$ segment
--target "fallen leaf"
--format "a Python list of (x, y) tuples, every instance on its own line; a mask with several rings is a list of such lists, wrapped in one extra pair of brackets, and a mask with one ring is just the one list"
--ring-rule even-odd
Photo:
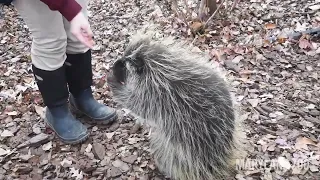
[(71, 167), (70, 169), (70, 173), (73, 175), (70, 177), (75, 177), (76, 179), (77, 180), (81, 180), (85, 177), (83, 177), (83, 172), (78, 169), (77, 171), (74, 167)]
[(259, 99), (247, 99), (247, 100), (251, 105), (253, 107), (257, 107), (257, 106), (259, 103)]
[(129, 144), (135, 144), (140, 141), (140, 138), (128, 138)]
[(196, 22), (198, 21), (194, 22), (193, 22), (190, 27), (192, 32), (196, 34), (197, 33), (202, 30), (203, 26), (204, 25), (200, 22)]
[(136, 156), (138, 155), (131, 155), (127, 157), (123, 157), (122, 160), (125, 162), (132, 164), (136, 161), (138, 157)]
[(8, 130), (4, 130), (1, 134), (0, 136), (3, 137), (11, 137), (15, 135), (10, 131)]
[(310, 9), (314, 11), (316, 11), (320, 9), (320, 5), (318, 4), (310, 6), (309, 5), (309, 9)]
[(313, 49), (313, 48), (312, 44), (307, 40), (305, 39), (300, 39), (299, 42), (299, 47), (302, 49), (309, 49), (307, 48)]
[(38, 115), (43, 119), (45, 118), (45, 108), (43, 107), (39, 107), (41, 106), (34, 105), (35, 110)]
[(15, 116), (19, 114), (18, 113), (17, 111), (13, 111), (11, 112), (7, 112), (7, 115), (11, 116)]
[(315, 144), (311, 139), (304, 137), (299, 137), (301, 138), (297, 138), (296, 143), (295, 145), (296, 149), (301, 150), (308, 150), (308, 145), (312, 145), (316, 146), (316, 142)]
[(319, 168), (318, 167), (314, 165), (310, 165), (309, 169), (310, 169), (311, 172), (316, 173), (314, 172), (319, 172)]
[(268, 30), (273, 29), (277, 27), (277, 25), (275, 24), (267, 23), (269, 24), (265, 24), (264, 28), (265, 26), (265, 30), (266, 28)]
[(296, 24), (295, 31), (299, 32), (304, 31), (308, 30), (307, 29), (308, 23), (306, 23), (306, 22), (302, 24), (298, 22)]
[(10, 150), (6, 150), (2, 148), (0, 148), (0, 156), (3, 156), (8, 154), (9, 152), (10, 154)]
[(98, 143), (93, 143), (93, 151), (92, 151), (95, 157), (96, 158), (100, 160), (103, 160), (105, 155), (105, 148), (102, 144)]
[(72, 161), (68, 160), (69, 159), (64, 158), (62, 162), (60, 162), (61, 166), (66, 167), (70, 167), (72, 165)]
[(232, 61), (232, 62), (237, 64), (238, 63), (245, 58), (243, 56), (239, 55), (240, 56), (236, 56)]
[(278, 43), (283, 44), (287, 41), (288, 38), (284, 36), (280, 37), (278, 37), (277, 40)]
[(238, 73), (241, 75), (246, 75), (255, 74), (256, 72), (257, 71), (249, 70), (243, 70)]
[(308, 109), (315, 109), (316, 106), (313, 104), (309, 104), (309, 105), (305, 107)]
[(279, 165), (284, 168), (288, 170), (291, 169), (291, 165), (289, 161), (290, 160), (288, 160), (284, 157), (279, 157), (278, 160)]
[(299, 174), (303, 174), (303, 169), (297, 166), (293, 166), (292, 169), (292, 174), (295, 175)]
[(90, 144), (88, 144), (87, 149), (86, 147), (85, 152), (89, 153), (89, 151), (90, 153), (92, 149), (92, 145)]
[(19, 158), (25, 161), (27, 161), (34, 156), (31, 154), (31, 150), (29, 148), (28, 154), (22, 155), (19, 156)]
[(11, 62), (15, 63), (19, 61), (20, 61), (21, 58), (17, 57), (15, 57), (11, 59)]
[(36, 134), (40, 134), (41, 132), (41, 128), (40, 128), (38, 123), (36, 124), (34, 124), (32, 128), (33, 132)]
[(211, 49), (211, 52), (212, 56), (216, 57), (219, 62), (221, 62), (225, 61), (225, 57), (223, 52), (222, 51), (213, 49), (212, 51)]
[(148, 162), (149, 161), (143, 161), (140, 166), (141, 168), (142, 166), (142, 168), (147, 166)]
[(98, 129), (97, 125), (96, 127), (95, 125), (92, 129), (93, 132), (97, 131)]
[(275, 151), (276, 146), (274, 145), (272, 145), (268, 147), (267, 150), (271, 152)]
[(117, 177), (121, 175), (122, 173), (119, 168), (113, 167), (112, 167), (108, 169), (107, 174), (108, 177)]
[(112, 133), (106, 133), (107, 138), (110, 139), (114, 136), (115, 132), (110, 132)]
[(47, 151), (51, 149), (52, 147), (52, 141), (51, 141), (47, 143), (42, 146), (42, 149), (45, 151)]
[(112, 164), (113, 166), (118, 168), (125, 172), (126, 172), (131, 168), (126, 164), (128, 163), (125, 163), (122, 161), (118, 159), (112, 162)]

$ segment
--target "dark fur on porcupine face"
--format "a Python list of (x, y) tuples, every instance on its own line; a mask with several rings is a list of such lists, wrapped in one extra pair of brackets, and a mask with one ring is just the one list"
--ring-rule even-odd
[[(114, 95), (113, 99), (125, 108), (129, 109), (137, 115), (154, 125), (160, 135), (157, 137), (153, 137), (153, 143), (151, 145), (162, 169), (166, 169), (172, 173), (171, 175), (181, 173), (180, 176), (191, 176), (195, 178), (209, 179), (224, 173), (220, 170), (227, 167), (227, 160), (232, 152), (234, 124), (234, 114), (232, 101), (227, 87), (224, 81), (218, 76), (212, 70), (201, 57), (193, 54), (189, 51), (177, 45), (165, 47), (165, 46), (154, 42), (147, 38), (141, 38), (136, 40), (132, 40), (128, 46), (122, 58), (116, 61), (112, 69), (113, 73), (108, 76), (108, 82)], [(182, 171), (193, 172), (183, 174)], [(164, 149), (161, 145), (165, 145)]]

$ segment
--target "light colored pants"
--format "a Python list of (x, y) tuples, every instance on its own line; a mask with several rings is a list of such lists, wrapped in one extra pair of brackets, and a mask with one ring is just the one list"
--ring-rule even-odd
[[(55, 70), (59, 68), (64, 64), (66, 57), (66, 53), (71, 54), (83, 53), (90, 49), (80, 42), (77, 38), (70, 33), (70, 24), (58, 11), (54, 11), (50, 10), (48, 6), (39, 0), (14, 0), (13, 4), (29, 29), (31, 33), (33, 39), (31, 49), (31, 55), (32, 63), (38, 68), (44, 70), (50, 71)], [(87, 18), (87, 10), (88, 0), (76, 0), (82, 7), (82, 11)]]

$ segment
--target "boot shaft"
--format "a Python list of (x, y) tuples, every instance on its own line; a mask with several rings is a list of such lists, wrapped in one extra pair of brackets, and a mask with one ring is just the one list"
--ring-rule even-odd
[(78, 97), (82, 91), (83, 92), (85, 90), (90, 89), (93, 83), (92, 77), (93, 78), (91, 59), (92, 58), (91, 54), (91, 50), (89, 50), (85, 53), (79, 54), (67, 54), (67, 58), (65, 63), (66, 69), (66, 76), (69, 87), (70, 92), (74, 97)]
[(53, 71), (48, 71), (40, 69), (32, 65), (32, 68), (35, 79), (38, 87), (43, 99), (44, 104), (49, 108), (60, 106), (68, 102), (69, 94), (67, 83), (66, 72), (66, 67), (64, 66), (60, 67), (60, 68)]

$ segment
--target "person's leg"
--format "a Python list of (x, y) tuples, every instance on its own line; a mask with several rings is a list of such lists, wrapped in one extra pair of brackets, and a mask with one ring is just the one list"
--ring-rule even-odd
[[(83, 44), (74, 36), (70, 32), (70, 23), (64, 18), (65, 29), (67, 33), (68, 40), (67, 49), (67, 58), (65, 63), (67, 74), (67, 78), (70, 94), (71, 92), (70, 101), (71, 105), (77, 110), (91, 118), (93, 123), (108, 124), (114, 121), (117, 117), (116, 110), (105, 105), (97, 102), (92, 95), (92, 91), (91, 87), (93, 83), (93, 76), (91, 60), (92, 60), (91, 54), (91, 50)], [(77, 0), (78, 3), (83, 7), (82, 11), (87, 18), (87, 0)]]
[(66, 35), (63, 22), (63, 18), (59, 12), (50, 10), (47, 5), (38, 0), (14, 0), (13, 4), (29, 29), (33, 38), (31, 50), (32, 65), (33, 73), (44, 102), (47, 107), (45, 120), (61, 139), (68, 143), (76, 143), (85, 140), (89, 134), (86, 127), (82, 125), (80, 121), (76, 120), (70, 112), (68, 106), (68, 101), (69, 93), (67, 85), (66, 70), (64, 63), (66, 56), (67, 35)]

